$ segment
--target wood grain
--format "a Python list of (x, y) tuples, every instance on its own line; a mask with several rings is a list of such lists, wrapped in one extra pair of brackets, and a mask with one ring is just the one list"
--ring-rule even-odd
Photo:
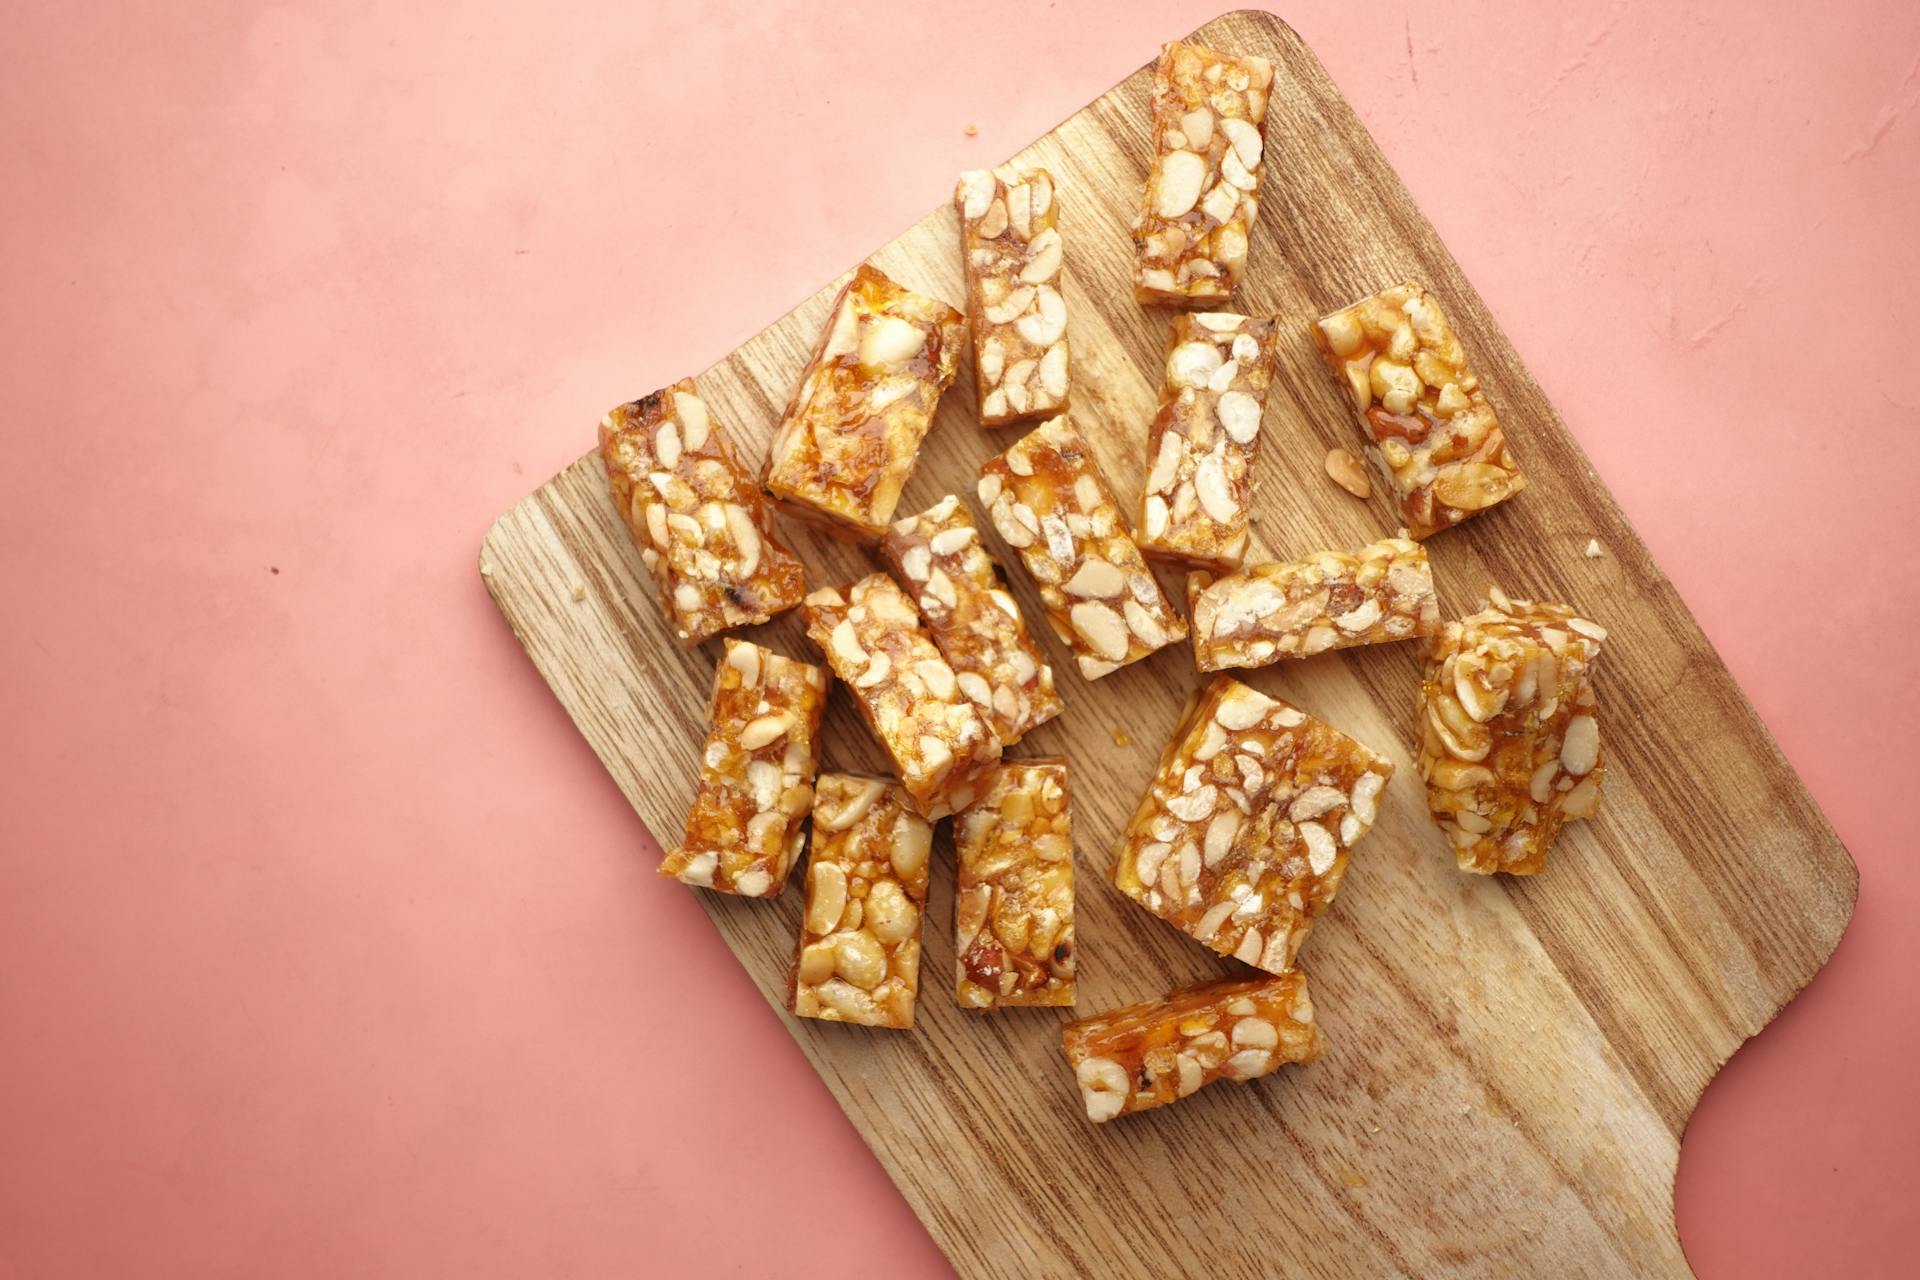
[[(1358, 650), (1254, 674), (1250, 682), (1302, 705), (1395, 760), (1400, 768), (1338, 901), (1302, 952), (1330, 1047), (1322, 1061), (1243, 1088), (1220, 1085), (1167, 1109), (1097, 1128), (1086, 1124), (1057, 1043), (1066, 1010), (963, 1014), (951, 1000), (951, 853), (943, 823), (929, 914), (919, 1024), (913, 1033), (876, 1032), (782, 1018), (955, 1267), (967, 1276), (1687, 1275), (1672, 1219), (1672, 1182), (1685, 1120), (1715, 1069), (1808, 981), (1839, 941), (1858, 889), (1854, 865), (1512, 349), (1309, 50), (1272, 15), (1241, 12), (1206, 25), (1197, 39), (1276, 60), (1263, 203), (1238, 309), (1282, 317), (1284, 335), (1263, 456), (1256, 557), (1361, 545), (1398, 525), (1384, 498), (1358, 503), (1326, 480), (1321, 460), (1357, 433), (1310, 344), (1309, 320), (1400, 278), (1421, 278), (1442, 296), (1532, 483), (1518, 499), (1430, 542), (1444, 607), (1470, 611), (1489, 581), (1518, 594), (1573, 601), (1612, 631), (1598, 676), (1610, 769), (1599, 819), (1569, 827), (1536, 880), (1463, 876), (1425, 812), (1411, 751), (1419, 645)], [(689, 653), (672, 644), (591, 453), (500, 518), (485, 540), (481, 571), (503, 615), (650, 830), (671, 841), (691, 795), (715, 645)], [(1075, 368), (1073, 416), (1131, 510), (1159, 379), (1166, 313), (1132, 303), (1128, 228), (1150, 151), (1145, 67), (1016, 157), (1058, 176)], [(1107, 881), (1118, 837), (1195, 677), (1183, 646), (1088, 686), (1046, 636), (1069, 710), (1012, 753), (1071, 757), (1080, 891), (1081, 1012), (1135, 1000), (1230, 967), (1121, 897)], [(763, 451), (843, 275), (697, 379), (749, 455)], [(1016, 437), (978, 429), (969, 374), (945, 400), (901, 513), (971, 490), (979, 462)], [(801, 913), (797, 886), (773, 904), (699, 895), (752, 980), (777, 1008)], [(872, 257), (907, 285), (956, 302), (964, 296), (954, 214), (942, 206)], [(824, 736), (832, 766), (878, 768), (878, 754), (842, 693), (834, 696)], [(844, 582), (872, 568), (863, 554), (787, 524), (815, 583)], [(796, 656), (809, 652), (791, 617), (755, 635)], [(1003, 546), (1023, 609), (1040, 632), (1038, 602)], [(609, 388), (609, 403), (651, 388)]]

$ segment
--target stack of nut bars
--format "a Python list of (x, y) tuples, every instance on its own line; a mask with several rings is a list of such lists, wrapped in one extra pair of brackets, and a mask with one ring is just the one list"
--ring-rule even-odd
[[(1076, 1002), (1070, 761), (1002, 753), (1068, 709), (1053, 666), (1016, 602), (984, 530), (1016, 554), (1077, 677), (1090, 682), (1186, 640), (1199, 673), (1255, 668), (1355, 647), (1424, 639), (1432, 648), (1420, 690), (1417, 758), (1431, 816), (1465, 871), (1537, 874), (1562, 823), (1594, 814), (1604, 769), (1591, 673), (1606, 633), (1565, 605), (1511, 599), (1491, 586), (1479, 611), (1443, 623), (1425, 540), (1521, 492), (1526, 481), (1437, 297), (1417, 283), (1394, 284), (1309, 326), (1404, 524), (1367, 546), (1248, 565), (1255, 476), (1278, 342), (1295, 320), (1204, 309), (1176, 314), (1169, 325), (1160, 408), (1122, 464), (1145, 477), (1131, 522), (1122, 514), (1090, 444), (1072, 424), (1065, 277), (1073, 263), (1054, 176), (1039, 168), (964, 173), (954, 192), (967, 290), (965, 312), (861, 266), (840, 294), (755, 475), (690, 379), (612, 411), (600, 425), (608, 482), (675, 635), (688, 646), (798, 607), (822, 666), (729, 636), (717, 656), (708, 735), (684, 832), (659, 869), (701, 889), (760, 899), (780, 895), (811, 833), (802, 927), (789, 977), (789, 1009), (800, 1017), (904, 1030), (913, 1025), (933, 823), (952, 818), (956, 847), (954, 999), (968, 1011)], [(1221, 673), (1193, 692), (1110, 868), (1114, 885), (1144, 909), (1241, 968), (1221, 979), (1066, 1024), (1062, 1046), (1093, 1122), (1172, 1103), (1217, 1080), (1248, 1081), (1323, 1052), (1299, 951), (1333, 899), (1395, 773), (1391, 759), (1308, 713)], [(1139, 301), (1195, 308), (1228, 305), (1247, 269), (1275, 68), (1264, 59), (1172, 43), (1153, 73), (1152, 161), (1133, 231)], [(970, 340), (982, 428), (1022, 426), (1026, 434), (979, 466), (979, 516), (957, 495), (898, 519), (898, 500)], [(802, 563), (775, 528), (774, 509), (874, 551), (889, 572), (808, 591)], [(822, 713), (836, 681), (884, 751), (890, 778), (819, 771)], [(1186, 575), (1183, 618), (1153, 567)]]

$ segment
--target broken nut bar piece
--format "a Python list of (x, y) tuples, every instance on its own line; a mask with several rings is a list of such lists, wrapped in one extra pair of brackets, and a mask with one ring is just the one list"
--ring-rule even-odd
[(1072, 1006), (1075, 998), (1075, 963), (1072, 854), (1067, 761), (1062, 758), (1037, 758), (1004, 763), (987, 793), (954, 819), (957, 857), (956, 924), (956, 997), (962, 1008), (983, 1009), (1008, 1006)]
[(1392, 537), (1367, 546), (1352, 554), (1324, 551), (1296, 562), (1258, 564), (1218, 578), (1200, 571), (1188, 578), (1189, 612), (1196, 665), (1201, 672), (1264, 666), (1282, 659), (1306, 657), (1334, 649), (1379, 644), (1434, 634), (1440, 627), (1439, 607), (1426, 551), (1420, 543)]
[(1394, 769), (1391, 762), (1304, 712), (1221, 675), (1191, 702), (1160, 760), (1157, 775), (1129, 823), (1115, 870), (1117, 888), (1209, 948), (1274, 973), (1286, 971), (1309, 930), (1339, 890), (1351, 849), (1374, 824), (1379, 796)]
[(830, 772), (819, 777), (812, 812), (812, 840), (798, 953), (789, 975), (789, 1010), (798, 1016), (901, 1030), (912, 1026), (918, 985), (921, 922), (927, 894), (932, 827), (912, 809), (904, 789), (891, 780)]
[(826, 588), (807, 595), (801, 609), (809, 638), (826, 654), (834, 674), (850, 688), (861, 714), (890, 759), (914, 809), (935, 820), (965, 807), (984, 791), (1000, 759), (1001, 745), (985, 715), (960, 689), (955, 672), (924, 631), (912, 601), (883, 573), (874, 573), (843, 590)]
[(801, 562), (774, 532), (771, 511), (759, 487), (688, 378), (610, 412), (600, 421), (599, 440), (610, 492), (653, 581), (661, 608), (681, 645), (692, 647), (726, 629), (761, 623), (799, 603), (805, 588)]
[(1000, 536), (1018, 551), (1037, 584), (1051, 627), (1072, 652), (1082, 677), (1092, 681), (1186, 637), (1186, 625), (1165, 597), (1129, 533), (1084, 440), (1063, 415), (1050, 420), (983, 465), (978, 494)]
[(1142, 208), (1132, 227), (1136, 253), (1135, 292), (1139, 301), (1188, 305), (1218, 303), (1233, 294), (1245, 267), (1249, 237), (1257, 215), (1267, 95), (1274, 66), (1266, 58), (1234, 55), (1191, 44), (1173, 43), (1166, 45), (1152, 76), (1152, 120), (1156, 153), (1146, 184)]
[(1172, 322), (1160, 407), (1148, 438), (1149, 471), (1143, 488), (1138, 543), (1144, 555), (1194, 569), (1237, 569), (1246, 553), (1254, 494), (1254, 466), (1273, 367), (1275, 326), (1272, 320), (1212, 312), (1177, 315)]
[(727, 638), (714, 681), (709, 710), (709, 728), (695, 798), (687, 816), (683, 840), (664, 857), (659, 872), (692, 885), (750, 897), (774, 897), (782, 892), (804, 841), (804, 821), (812, 803), (820, 724), (827, 697), (827, 671), (747, 642)]
[(980, 423), (987, 427), (999, 427), (1059, 413), (1068, 405), (1069, 381), (1066, 308), (1061, 289), (1063, 242), (1057, 227), (1053, 177), (1044, 169), (1003, 168), (962, 173), (955, 192), (968, 285), (968, 308), (976, 360)]
[(1290, 970), (1276, 975), (1214, 981), (1178, 990), (1163, 999), (1141, 1002), (1075, 1021), (1062, 1029), (1062, 1046), (1075, 1074), (1089, 1120), (1099, 1122), (1173, 1103), (1222, 1078), (1240, 1083), (1272, 1073), (1284, 1064), (1314, 1062), (1323, 1048), (1304, 972)]
[(961, 313), (941, 301), (907, 290), (870, 265), (863, 264), (837, 298), (830, 319), (773, 438), (765, 476), (766, 487), (793, 514), (839, 537), (868, 542), (880, 537), (893, 515), (943, 392), (954, 380), (966, 325)]
[(1033, 728), (1059, 714), (1064, 706), (1054, 687), (1053, 674), (982, 542), (970, 511), (951, 494), (929, 510), (895, 523), (881, 542), (880, 555), (915, 600), (926, 629), (955, 672), (961, 691), (986, 714), (1003, 746), (1012, 746)]
[(1458, 340), (1433, 294), (1418, 284), (1406, 282), (1320, 319), (1314, 331), (1325, 361), (1354, 404), (1370, 446), (1368, 453), (1398, 500), (1411, 537), (1422, 540), (1520, 492), (1527, 484)]
[(1591, 817), (1597, 808), (1604, 768), (1591, 672), (1607, 633), (1565, 605), (1510, 599), (1491, 587), (1486, 610), (1445, 626), (1436, 639), (1420, 692), (1423, 730), (1419, 759), (1430, 815), (1452, 844), (1460, 869), (1481, 873), (1534, 874), (1543, 869), (1548, 849), (1564, 821)]

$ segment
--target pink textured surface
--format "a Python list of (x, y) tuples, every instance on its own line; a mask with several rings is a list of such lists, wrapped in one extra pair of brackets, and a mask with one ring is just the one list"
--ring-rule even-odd
[[(944, 1263), (686, 893), (657, 880), (637, 823), (496, 616), (473, 569), (486, 522), (585, 448), (603, 408), (707, 363), (946, 196), (953, 172), (1021, 146), (1216, 10), (1198, 3), (1002, 6), (1022, 39), (941, 6), (674, 3), (553, 9), (295, 5), (12, 5), (0, 95), (0, 381), (7, 393), (0, 536), (0, 1276), (607, 1275), (942, 1275)], [(1911, 1275), (1906, 1223), (1918, 1179), (1919, 883), (1906, 808), (1920, 686), (1903, 651), (1920, 618), (1910, 531), (1920, 418), (1907, 313), (1920, 289), (1920, 6), (1876, 0), (1856, 4), (1404, 7), (1303, 2), (1289, 11), (1483, 294), (1849, 844), (1864, 879), (1856, 922), (1829, 969), (1711, 1088), (1687, 1137), (1678, 1192), (1682, 1236), (1702, 1276)]]

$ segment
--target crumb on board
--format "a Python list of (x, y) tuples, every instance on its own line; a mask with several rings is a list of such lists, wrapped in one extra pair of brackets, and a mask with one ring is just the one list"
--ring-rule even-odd
[(493, 566), (489, 563), (483, 562), (480, 567), (480, 572), (483, 577), (491, 577), (493, 573)]
[(577, 602), (585, 601), (587, 593), (585, 584), (576, 580), (572, 585), (571, 590), (572, 599)]
[(1337, 1172), (1340, 1179), (1348, 1188), (1356, 1189), (1368, 1186), (1368, 1179), (1358, 1172), (1342, 1167), (1338, 1167)]
[(1585, 549), (1586, 558), (1593, 559), (1602, 558), (1604, 551), (1597, 539), (1590, 539)]
[(1374, 1134), (1381, 1132), (1381, 1128), (1376, 1124), (1369, 1123), (1367, 1127), (1369, 1133)]
[(1119, 747), (1125, 747), (1131, 745), (1133, 741), (1124, 728), (1114, 728), (1112, 736), (1114, 744)]

